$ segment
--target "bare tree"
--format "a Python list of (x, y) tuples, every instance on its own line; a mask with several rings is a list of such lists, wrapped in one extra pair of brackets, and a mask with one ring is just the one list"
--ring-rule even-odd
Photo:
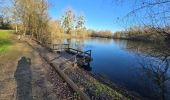
[(74, 28), (75, 16), (72, 10), (70, 9), (68, 9), (65, 14), (65, 16), (63, 16), (62, 25), (66, 33), (71, 34), (71, 32), (73, 29)]
[[(14, 9), (13, 13), (16, 24), (22, 24), (23, 28), (22, 29), (23, 35), (29, 34), (27, 35), (32, 35), (32, 37), (35, 37), (38, 41), (45, 42), (48, 37), (49, 37), (48, 30), (48, 23), (49, 19), (48, 14), (48, 0), (17, 0), (13, 0)], [(18, 23), (18, 19), (19, 21), (19, 23)]]
[[(170, 40), (170, 0), (133, 0), (133, 7), (130, 12), (129, 12), (121, 19), (125, 22), (132, 22), (142, 26), (146, 26), (147, 25), (152, 26), (152, 30), (156, 31), (158, 33), (167, 40)], [(124, 0), (116, 0), (116, 2), (122, 3), (126, 1)], [(134, 19), (136, 19), (136, 22), (134, 22)]]
[(77, 22), (75, 28), (76, 33), (78, 36), (78, 33), (83, 33), (83, 30), (86, 28), (84, 27), (85, 21), (84, 16), (80, 16), (77, 18)]

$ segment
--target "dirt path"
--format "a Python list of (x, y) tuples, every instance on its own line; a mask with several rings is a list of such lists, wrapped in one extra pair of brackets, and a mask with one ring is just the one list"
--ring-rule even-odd
[(21, 42), (16, 41), (11, 48), (11, 50), (6, 54), (0, 57), (0, 100), (68, 100), (75, 99), (74, 93), (70, 87), (64, 82), (58, 74), (54, 72), (52, 68), (42, 59), (37, 51), (30, 47), (27, 43)]

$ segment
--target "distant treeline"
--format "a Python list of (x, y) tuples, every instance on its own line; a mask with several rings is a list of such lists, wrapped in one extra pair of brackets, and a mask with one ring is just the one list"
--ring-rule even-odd
[(129, 28), (123, 31), (121, 31), (113, 33), (110, 31), (96, 31), (92, 30), (88, 32), (89, 34), (89, 36), (94, 37), (108, 38), (119, 39), (125, 39), (137, 41), (146, 41), (155, 42), (166, 41), (170, 41), (170, 27), (165, 27), (159, 28), (161, 27), (144, 26), (144, 27), (135, 26), (130, 28)]
[(113, 33), (111, 31), (107, 30), (103, 31), (102, 29), (102, 31), (88, 30), (88, 32), (89, 36), (94, 37), (107, 38), (113, 38)]
[(5, 19), (1, 14), (0, 19), (0, 29), (11, 29), (12, 27), (11, 26), (11, 22), (7, 19)]
[(135, 26), (133, 27), (132, 27), (128, 29), (127, 29), (124, 31), (119, 32), (115, 32), (114, 37), (122, 39), (126, 39), (138, 41), (147, 41), (154, 42), (169, 41), (170, 39), (170, 27), (161, 27), (163, 28), (157, 27), (147, 26), (141, 27)]

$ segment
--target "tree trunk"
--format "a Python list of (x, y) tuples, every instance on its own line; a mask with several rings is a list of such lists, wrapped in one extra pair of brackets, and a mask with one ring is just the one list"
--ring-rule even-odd
[(18, 27), (16, 23), (15, 30), (17, 34), (18, 31)]

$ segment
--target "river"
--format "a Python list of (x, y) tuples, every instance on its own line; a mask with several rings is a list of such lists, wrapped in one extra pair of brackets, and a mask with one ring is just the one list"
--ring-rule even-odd
[(91, 70), (92, 73), (101, 75), (102, 76), (110, 80), (118, 86), (125, 89), (129, 91), (140, 95), (141, 96), (150, 100), (170, 100), (170, 91), (169, 93), (170, 87), (170, 64), (169, 66), (170, 58), (170, 46), (160, 44), (156, 44), (143, 42), (139, 42), (124, 40), (117, 40), (100, 38), (91, 38), (82, 40), (78, 39), (68, 39), (63, 42), (70, 43), (73, 48), (76, 48), (82, 50), (92, 50), (92, 56), (93, 60), (90, 64)]

